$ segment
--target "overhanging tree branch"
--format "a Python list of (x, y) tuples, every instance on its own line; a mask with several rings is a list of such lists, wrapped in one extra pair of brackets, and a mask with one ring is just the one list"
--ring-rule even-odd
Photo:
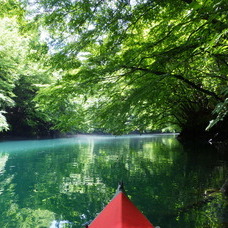
[(187, 84), (191, 87), (195, 89), (213, 97), (217, 100), (219, 101), (223, 101), (223, 99), (218, 96), (218, 95), (213, 92), (203, 88), (195, 83), (189, 80), (181, 75), (175, 74), (165, 73), (167, 72), (156, 71), (149, 69), (137, 67), (134, 67), (122, 66), (126, 69), (130, 69), (136, 71), (141, 71), (150, 73), (156, 75), (161, 76), (161, 75), (165, 76), (169, 76), (174, 77), (179, 80), (180, 80), (186, 84)]

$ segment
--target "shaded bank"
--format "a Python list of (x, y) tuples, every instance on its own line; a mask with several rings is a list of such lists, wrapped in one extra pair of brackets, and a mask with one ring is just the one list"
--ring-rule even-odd
[(192, 120), (188, 125), (184, 126), (183, 127), (178, 137), (183, 141), (190, 140), (204, 141), (217, 142), (225, 142), (228, 138), (228, 118), (226, 118), (222, 121), (217, 123), (217, 125), (213, 126), (213, 127), (207, 130), (206, 130), (210, 120), (206, 121), (203, 115), (199, 117), (198, 116), (198, 121), (196, 121), (197, 119)]

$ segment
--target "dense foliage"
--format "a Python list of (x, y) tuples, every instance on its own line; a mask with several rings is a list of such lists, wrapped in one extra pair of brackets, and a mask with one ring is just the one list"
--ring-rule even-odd
[[(171, 130), (181, 130), (184, 135), (206, 135), (205, 130), (208, 126), (208, 138), (218, 133), (223, 136), (227, 133), (224, 127), (228, 123), (227, 116), (227, 33), (228, 29), (227, 20), (227, 1), (223, 0), (207, 1), (178, 0), (158, 1), (136, 0), (105, 1), (93, 0), (88, 1), (52, 0), (44, 0), (37, 2), (26, 0), (20, 2), (26, 12), (23, 23), (37, 28), (46, 40), (48, 46), (34, 45), (40, 50), (39, 57), (35, 62), (42, 65), (44, 61), (52, 66), (51, 70), (56, 80), (43, 89), (34, 88), (33, 77), (24, 77), (20, 80), (16, 79), (20, 86), (22, 82), (30, 83), (28, 87), (30, 96), (22, 100), (22, 105), (30, 116), (37, 112), (33, 109), (36, 107), (42, 120), (53, 124), (54, 128), (64, 132), (89, 131), (100, 130), (119, 134), (137, 130), (141, 132), (157, 129)], [(43, 82), (49, 77), (38, 68), (29, 75), (43, 75), (34, 78)], [(24, 47), (23, 52), (30, 52), (35, 49), (27, 43)], [(14, 86), (7, 88), (4, 93), (8, 90), (12, 93), (16, 83), (8, 82)], [(7, 127), (2, 113), (2, 129)], [(7, 96), (8, 107), (12, 102), (12, 96)], [(28, 65), (34, 64), (34, 58), (29, 58)], [(13, 91), (20, 97), (21, 89)], [(47, 47), (49, 47), (49, 57), (47, 57)], [(31, 113), (26, 107), (32, 107)], [(35, 119), (31, 125), (38, 123)], [(35, 35), (38, 43), (39, 35)]]
[(31, 26), (25, 17), (25, 11), (19, 3), (18, 1), (1, 1), (0, 28), (1, 37), (0, 38), (0, 54), (1, 58), (0, 63), (0, 131), (6, 130), (10, 130), (10, 134), (19, 135), (26, 135), (37, 134), (37, 131), (44, 130), (42, 124), (44, 125), (41, 114), (35, 110), (35, 103), (32, 101), (40, 87), (40, 86), (50, 82), (50, 74), (46, 73), (48, 68), (44, 64), (45, 57), (47, 53), (47, 45), (40, 42), (38, 29), (35, 25)]
[[(205, 134), (205, 129), (210, 122), (214, 133), (221, 130), (218, 123), (223, 120), (227, 125), (227, 30), (227, 2), (222, 0), (208, 1), (148, 1), (141, 0), (135, 1), (60, 1), (49, 1), (41, 1), (40, 12), (36, 19), (41, 18), (46, 27), (52, 35), (53, 51), (57, 52), (53, 57), (53, 64), (59, 71), (62, 78), (55, 84), (40, 92), (39, 98), (41, 102), (40, 107), (43, 111), (48, 112), (56, 124), (57, 128), (64, 130), (68, 125), (75, 129), (101, 128), (116, 133), (128, 132), (137, 129), (141, 131), (146, 129), (179, 128), (186, 134), (193, 135)], [(217, 123), (217, 128), (213, 127)]]

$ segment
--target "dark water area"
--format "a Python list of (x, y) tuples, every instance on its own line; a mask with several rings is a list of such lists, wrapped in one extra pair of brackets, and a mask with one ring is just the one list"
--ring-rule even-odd
[(228, 227), (228, 206), (227, 201), (220, 193), (216, 193), (209, 202), (201, 204), (204, 199), (204, 190), (209, 189), (220, 189), (228, 173), (227, 160), (216, 152), (210, 145), (196, 143), (184, 145), (177, 140), (175, 135), (134, 135), (117, 137), (107, 136), (79, 136), (72, 138), (0, 142), (0, 226), (9, 228), (20, 227), (30, 228), (80, 227), (87, 221), (92, 220), (113, 197), (119, 181), (124, 181), (127, 194), (134, 203), (154, 225), (163, 228), (177, 228)]

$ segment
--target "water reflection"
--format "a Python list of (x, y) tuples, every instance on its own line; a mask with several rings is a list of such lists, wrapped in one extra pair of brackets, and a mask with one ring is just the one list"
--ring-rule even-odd
[[(80, 227), (85, 222), (94, 218), (112, 197), (115, 191), (118, 181), (124, 180), (128, 194), (132, 200), (144, 213), (152, 223), (163, 227), (221, 227), (226, 207), (220, 194), (213, 201), (202, 207), (196, 208), (180, 213), (183, 208), (202, 200), (204, 190), (211, 187), (220, 187), (227, 171), (226, 161), (221, 160), (208, 145), (198, 146), (184, 148), (172, 135), (154, 136), (146, 136), (99, 137), (83, 136), (65, 139), (0, 142), (0, 227)], [(211, 218), (208, 222), (207, 216)]]

